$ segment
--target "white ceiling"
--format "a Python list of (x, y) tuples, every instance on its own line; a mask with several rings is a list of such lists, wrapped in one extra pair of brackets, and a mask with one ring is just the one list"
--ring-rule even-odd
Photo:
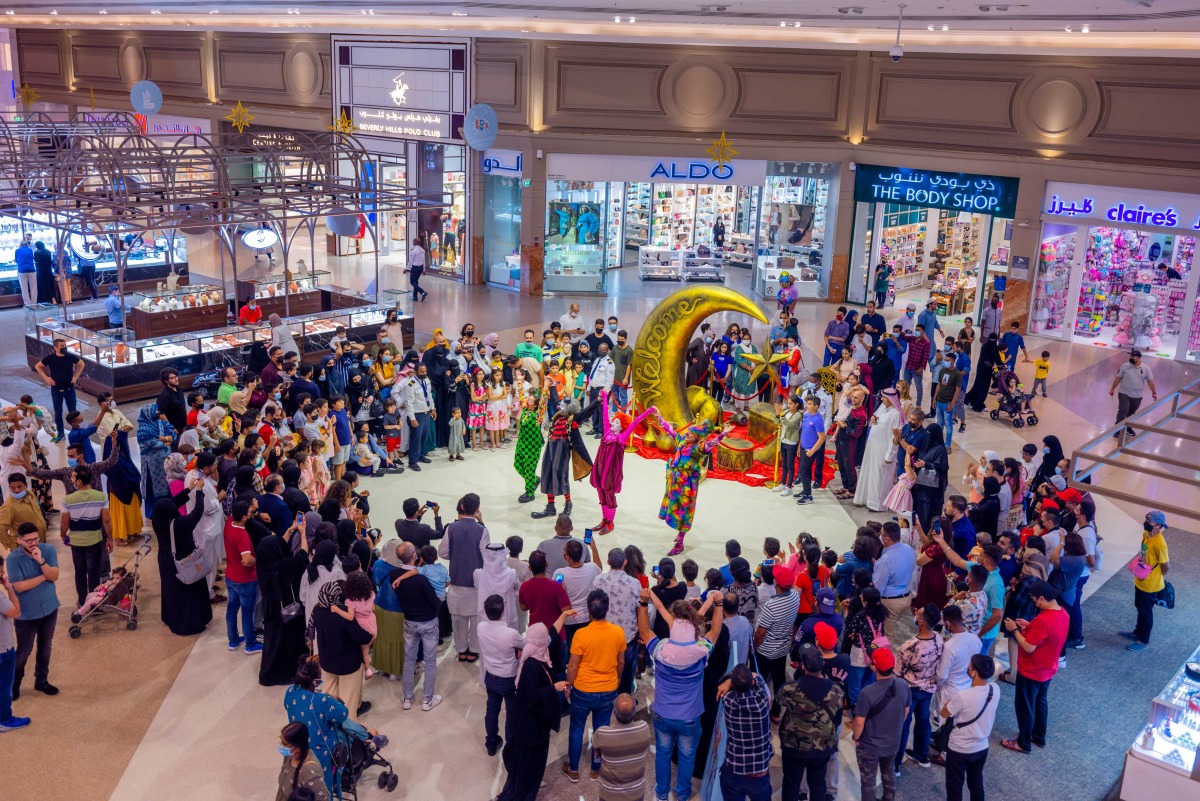
[[(451, 33), (467, 36), (545, 36), (688, 43), (850, 48), (887, 46), (894, 37), (900, 2), (893, 0), (505, 0), (254, 0), (0, 0), (4, 21), (13, 26), (177, 27), (188, 26), (229, 30), (263, 28), (403, 34)], [(1124, 54), (1194, 56), (1200, 53), (1200, 0), (1028, 0), (1021, 2), (982, 0), (905, 0), (903, 43), (920, 50), (1040, 51), (1047, 53), (1101, 53), (1120, 49)]]

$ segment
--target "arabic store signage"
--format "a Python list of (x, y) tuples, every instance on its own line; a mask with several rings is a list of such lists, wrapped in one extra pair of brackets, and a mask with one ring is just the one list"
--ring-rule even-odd
[(523, 157), (521, 151), (492, 148), (488, 148), (485, 152), (481, 161), (482, 171), (489, 175), (501, 175), (515, 177), (521, 177), (523, 168)]
[(1060, 219), (1080, 218), (1122, 224), (1129, 227), (1139, 226), (1194, 231), (1200, 230), (1200, 196), (1102, 186), (1048, 182), (1044, 210), (1045, 215)]
[(1006, 218), (1014, 217), (1019, 180), (1015, 178), (943, 172), (861, 164), (857, 164), (855, 174), (855, 200), (862, 202), (884, 202), (983, 214)]

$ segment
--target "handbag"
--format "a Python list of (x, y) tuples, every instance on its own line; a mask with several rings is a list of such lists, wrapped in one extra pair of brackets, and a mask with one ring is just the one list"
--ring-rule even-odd
[(1140, 557), (1135, 557), (1126, 567), (1133, 575), (1135, 579), (1142, 580), (1146, 579), (1153, 571), (1153, 567), (1141, 561)]
[(952, 716), (946, 719), (942, 726), (933, 732), (930, 743), (931, 749), (945, 754), (949, 749), (948, 743), (950, 735), (954, 729), (966, 727), (976, 722), (985, 712), (993, 697), (994, 685), (989, 684), (987, 697), (978, 714), (970, 720), (960, 724), (956, 724)]
[(194, 550), (182, 559), (176, 559), (175, 520), (170, 523), (171, 549), (171, 554), (176, 568), (178, 580), (183, 584), (190, 585), (204, 579), (214, 571), (216, 566), (211, 552), (198, 542), (195, 542)]
[(916, 475), (915, 486), (919, 486), (936, 489), (940, 488), (940, 483), (936, 469), (929, 467), (923, 467), (918, 470)]
[[(281, 616), (282, 620), (285, 624), (289, 623), (295, 619), (304, 615), (304, 609), (302, 605), (296, 597), (294, 589), (289, 582), (289, 588), (292, 589), (293, 599), (292, 603), (282, 606), (281, 611)], [(279, 578), (277, 572), (274, 577), (278, 588)]]
[(1165, 581), (1163, 590), (1157, 592), (1155, 602), (1157, 606), (1169, 609), (1175, 609), (1175, 590), (1173, 586), (1169, 581)]

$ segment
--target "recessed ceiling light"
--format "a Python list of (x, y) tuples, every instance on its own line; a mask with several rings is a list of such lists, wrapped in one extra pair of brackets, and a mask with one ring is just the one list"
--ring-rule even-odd
[(15, 12), (12, 10), (8, 10), (4, 13), (9, 16), (14, 16)]
[(943, 25), (941, 28), (942, 31), (949, 31), (949, 26), (947, 25)]
[(788, 26), (787, 25), (786, 21), (781, 21), (779, 24), (780, 27), (786, 28)]
[(1086, 34), (1090, 33), (1090, 28), (1089, 26), (1085, 24), (1081, 29), (1082, 33)]
[(1066, 26), (1065, 29), (1065, 31), (1069, 33), (1073, 32), (1073, 30), (1071, 26)]
[(150, 13), (153, 15), (161, 15), (161, 12), (162, 13), (160, 9), (151, 9)]
[(622, 22), (622, 18), (620, 16), (616, 16), (615, 18), (614, 16), (614, 23), (618, 24)]
[(468, 13), (464, 11), (453, 11), (451, 16), (458, 16), (463, 17), (468, 16)]
[(934, 25), (929, 25), (928, 27), (927, 25), (927, 30), (932, 31), (936, 30)]
[(636, 23), (636, 18), (631, 16), (628, 20), (629, 23), (632, 24)]
[(52, 10), (48, 13), (50, 13), (50, 15), (58, 15), (58, 14), (57, 10)]
[(793, 25), (794, 28), (799, 28), (802, 26), (802, 22), (794, 22)]

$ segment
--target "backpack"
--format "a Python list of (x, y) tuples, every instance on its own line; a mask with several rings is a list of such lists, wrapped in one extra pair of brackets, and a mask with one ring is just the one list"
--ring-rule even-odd
[(803, 751), (832, 749), (837, 745), (837, 728), (834, 721), (843, 704), (844, 695), (841, 687), (834, 681), (823, 699), (815, 700), (800, 691), (793, 681), (782, 691), (788, 696), (779, 727), (780, 742), (783, 747)]
[(877, 630), (873, 621), (869, 615), (865, 615), (868, 624), (871, 630), (873, 637), (869, 644), (863, 642), (860, 633), (860, 646), (869, 660), (874, 651), (882, 648), (887, 649), (891, 648), (890, 640), (882, 627)]

